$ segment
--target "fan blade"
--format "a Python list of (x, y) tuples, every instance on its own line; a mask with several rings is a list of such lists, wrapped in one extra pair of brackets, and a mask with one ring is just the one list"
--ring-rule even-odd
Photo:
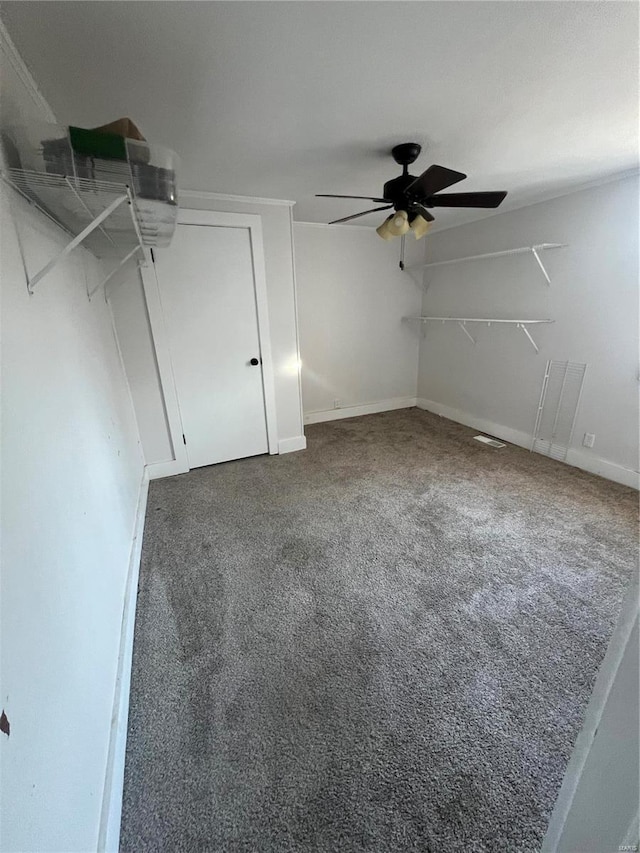
[(419, 213), (425, 220), (430, 221), (434, 221), (435, 217), (422, 205), (418, 203), (414, 203), (412, 207), (415, 211)]
[(463, 207), (486, 208), (497, 208), (502, 202), (507, 195), (506, 191), (488, 192), (452, 193), (432, 196), (428, 201), (429, 206), (438, 207)]
[(405, 192), (422, 199), (430, 196), (466, 178), (465, 174), (437, 165), (432, 165), (410, 185), (406, 188)]
[(330, 222), (327, 224), (336, 224), (348, 221), (365, 215), (370, 213), (379, 211), (384, 210), (388, 210), (394, 206), (390, 204), (384, 207), (379, 207), (368, 210), (352, 215), (336, 220)]
[(351, 196), (344, 195), (322, 194), (316, 194), (316, 197), (340, 198), (349, 199), (369, 200), (375, 202), (381, 203), (390, 202), (389, 199), (373, 197)]

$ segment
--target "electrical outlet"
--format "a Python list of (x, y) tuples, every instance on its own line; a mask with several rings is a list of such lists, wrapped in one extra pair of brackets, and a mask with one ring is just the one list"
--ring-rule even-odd
[(594, 445), (595, 439), (595, 434), (585, 433), (584, 435), (582, 445), (591, 449)]
[(342, 404), (340, 399), (334, 399), (334, 409), (340, 409)]

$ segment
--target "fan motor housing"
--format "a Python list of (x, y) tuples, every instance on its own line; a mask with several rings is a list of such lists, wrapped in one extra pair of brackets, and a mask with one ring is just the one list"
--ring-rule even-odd
[(417, 178), (409, 174), (405, 174), (389, 181), (384, 184), (383, 197), (393, 203), (396, 209), (406, 209), (408, 200), (405, 191)]
[(393, 203), (396, 210), (403, 209), (407, 209), (409, 200), (405, 193), (406, 189), (416, 180), (416, 177), (408, 174), (408, 166), (414, 162), (421, 153), (421, 146), (417, 143), (411, 142), (397, 145), (393, 147), (391, 153), (396, 163), (403, 166), (403, 174), (397, 178), (390, 180), (384, 184), (383, 197), (390, 200)]

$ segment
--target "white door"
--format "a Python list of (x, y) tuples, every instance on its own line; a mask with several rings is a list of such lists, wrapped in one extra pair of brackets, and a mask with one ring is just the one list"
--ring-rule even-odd
[(268, 452), (267, 427), (251, 237), (250, 228), (210, 225), (178, 224), (170, 248), (154, 250), (159, 292), (168, 340), (189, 466), (193, 468)]

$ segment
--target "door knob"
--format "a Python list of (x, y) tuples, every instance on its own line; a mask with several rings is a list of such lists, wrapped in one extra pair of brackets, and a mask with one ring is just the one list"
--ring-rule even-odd
[(255, 366), (259, 365), (259, 359), (254, 357), (250, 359), (250, 365)]

